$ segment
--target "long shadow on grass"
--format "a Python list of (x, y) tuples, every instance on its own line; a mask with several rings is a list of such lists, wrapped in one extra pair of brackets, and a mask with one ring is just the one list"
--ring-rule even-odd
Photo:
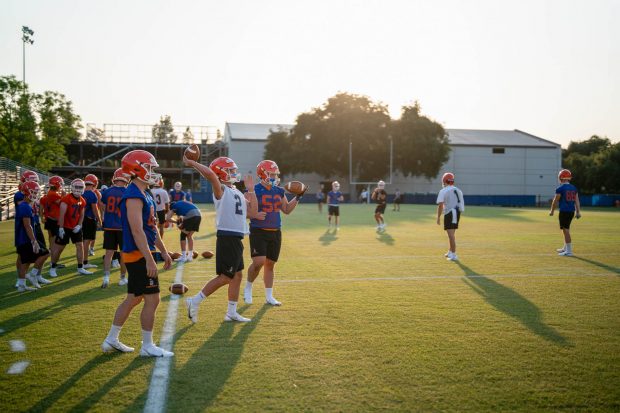
[(475, 272), (457, 260), (456, 262), (465, 274), (466, 278), (464, 282), (489, 303), (498, 310), (509, 316), (514, 318), (535, 334), (546, 340), (563, 347), (572, 347), (571, 343), (553, 328), (545, 324), (542, 320), (542, 313), (539, 308), (530, 301), (513, 290), (493, 280)]
[(381, 232), (377, 232), (377, 236), (376, 239), (381, 242), (386, 244), (386, 245), (390, 246), (394, 245), (395, 240), (392, 236), (387, 233), (383, 231)]
[(206, 239), (210, 238), (215, 237), (216, 233), (217, 232), (212, 232), (196, 237), (195, 235), (194, 238), (195, 240)]
[(338, 239), (337, 236), (337, 230), (335, 229), (327, 229), (324, 234), (322, 234), (319, 238), (319, 240), (323, 246), (327, 246), (331, 244), (334, 241)]
[(609, 265), (596, 261), (577, 256), (573, 256), (572, 258), (597, 266), (603, 269), (617, 274), (620, 275), (620, 268)]

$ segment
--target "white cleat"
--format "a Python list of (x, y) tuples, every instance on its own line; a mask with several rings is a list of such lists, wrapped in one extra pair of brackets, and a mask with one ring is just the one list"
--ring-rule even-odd
[(456, 261), (458, 260), (458, 256), (454, 253), (452, 253), (448, 255), (446, 259), (449, 261)]
[(183, 263), (187, 262), (187, 259), (183, 257), (181, 257), (177, 259), (176, 262), (179, 263)]
[(101, 346), (104, 353), (105, 352), (110, 352), (117, 351), (125, 353), (133, 352), (134, 348), (126, 345), (120, 342), (119, 340), (113, 341), (106, 338), (102, 344)]
[(145, 357), (173, 357), (174, 353), (153, 345), (146, 346), (142, 345), (140, 352), (140, 356)]
[(78, 268), (77, 271), (78, 274), (85, 275), (91, 275), (94, 273), (83, 268)]
[(41, 286), (38, 282), (37, 278), (36, 277), (31, 275), (32, 274), (27, 274), (26, 277), (33, 287), (37, 288), (41, 288)]
[(451, 251), (447, 251), (444, 255), (444, 257), (448, 258), (447, 257), (451, 254)]
[(88, 254), (90, 256), (94, 256), (95, 254), (94, 248), (90, 248)]
[(252, 292), (250, 291), (244, 290), (244, 300), (246, 304), (252, 304), (253, 301), (252, 296)]
[(112, 268), (118, 268), (120, 267), (120, 263), (119, 260), (115, 259), (111, 262)]
[(89, 263), (88, 264), (84, 264), (83, 267), (84, 268), (86, 269), (91, 268), (97, 268), (97, 265)]
[(573, 253), (570, 251), (564, 251), (557, 254), (560, 256), (573, 256)]
[(42, 276), (41, 275), (37, 276), (37, 280), (39, 283), (40, 284), (50, 284), (53, 282), (51, 281), (46, 279)]
[(556, 252), (559, 253), (565, 252), (565, 248), (563, 247), (564, 248), (560, 248), (556, 249)]
[(56, 268), (50, 268), (49, 273), (50, 277), (55, 278), (58, 276), (57, 271), (56, 273)]
[(229, 321), (246, 322), (250, 322), (251, 320), (252, 319), (246, 318), (237, 313), (231, 314), (229, 314), (227, 313), (224, 318), (224, 321), (229, 322)]
[(104, 289), (109, 287), (109, 283), (110, 281), (108, 276), (104, 276), (102, 283), (101, 288)]
[(272, 297), (266, 299), (266, 303), (273, 306), (281, 306), (282, 304), (281, 302)]
[(187, 298), (185, 301), (188, 317), (192, 322), (193, 323), (197, 323), (198, 321), (198, 307), (199, 306), (194, 303), (192, 298)]
[(15, 288), (19, 288), (19, 277), (16, 281), (15, 286)]
[(36, 291), (36, 288), (29, 287), (24, 285), (20, 285), (19, 287), (18, 285), (17, 291), (20, 292), (32, 291)]
[(122, 277), (122, 279), (121, 277), (118, 284), (119, 286), (123, 286), (127, 285), (128, 282), (126, 277)]

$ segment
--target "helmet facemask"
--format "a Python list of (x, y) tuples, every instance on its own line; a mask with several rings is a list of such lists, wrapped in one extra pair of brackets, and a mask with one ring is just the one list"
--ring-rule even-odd
[(79, 197), (83, 195), (85, 189), (83, 184), (79, 183), (75, 184), (72, 184), (71, 186), (71, 190), (72, 194), (76, 197)]
[(162, 177), (162, 175), (154, 172), (154, 168), (158, 167), (158, 164), (152, 165), (148, 163), (144, 163), (140, 165), (145, 171), (144, 179), (138, 177), (141, 181), (151, 186), (156, 186), (159, 181)]

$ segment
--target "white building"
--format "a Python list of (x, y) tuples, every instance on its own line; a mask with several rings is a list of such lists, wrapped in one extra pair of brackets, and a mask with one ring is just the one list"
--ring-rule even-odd
[[(441, 169), (437, 177), (430, 179), (419, 177), (404, 177), (398, 173), (384, 179), (388, 184), (388, 193), (393, 193), (396, 188), (405, 193), (436, 193), (441, 186), (441, 177), (443, 173), (449, 171), (455, 174), (457, 184), (466, 195), (534, 195), (539, 200), (552, 196), (557, 183), (557, 174), (561, 166), (561, 145), (518, 130), (484, 130), (446, 129), (449, 135), (451, 150), (449, 159)], [(254, 172), (259, 161), (263, 159), (265, 142), (271, 130), (290, 129), (295, 125), (227, 123), (223, 140), (228, 144), (230, 157), (235, 160), (242, 173)], [(325, 179), (315, 174), (286, 176), (285, 180), (300, 180), (312, 187), (313, 192)], [(348, 185), (349, 181), (348, 177), (329, 177), (328, 180), (340, 180), (344, 191), (350, 192), (356, 190)]]

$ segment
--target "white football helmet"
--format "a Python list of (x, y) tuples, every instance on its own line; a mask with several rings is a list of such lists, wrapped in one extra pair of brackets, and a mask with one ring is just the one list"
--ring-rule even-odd
[(85, 187), (85, 182), (81, 179), (74, 179), (71, 183), (71, 193), (76, 197), (83, 195)]
[(385, 182), (382, 180), (380, 180), (379, 182), (378, 180), (377, 187), (380, 189), (384, 189), (385, 187)]
[(334, 181), (332, 184), (332, 189), (335, 191), (339, 191), (340, 189), (340, 183), (338, 181)]
[(175, 190), (177, 191), (181, 191), (182, 187), (182, 183), (180, 182), (175, 182), (174, 187)]

